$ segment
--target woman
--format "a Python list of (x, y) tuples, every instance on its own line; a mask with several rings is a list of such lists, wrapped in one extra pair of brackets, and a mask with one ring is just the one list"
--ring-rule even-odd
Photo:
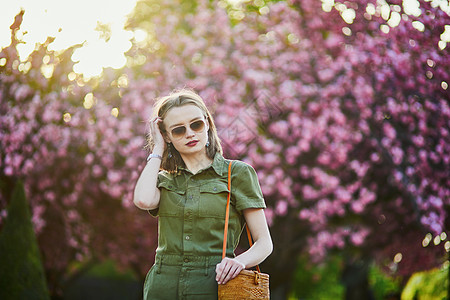
[[(156, 251), (155, 263), (148, 273), (144, 285), (144, 299), (217, 299), (217, 284), (223, 284), (238, 275), (241, 270), (252, 267), (262, 262), (272, 252), (272, 242), (263, 210), (265, 206), (256, 173), (252, 167), (242, 161), (233, 161), (231, 171), (231, 202), (226, 257), (222, 260), (222, 246), (228, 188), (228, 165), (230, 161), (223, 158), (222, 150), (213, 119), (200, 96), (193, 91), (185, 89), (157, 100), (154, 110), (154, 116), (150, 121), (149, 143), (152, 151), (136, 185), (134, 195), (134, 204), (141, 209), (147, 210), (154, 216), (158, 216), (158, 247)], [(246, 222), (254, 239), (253, 247), (235, 257), (234, 251)]]

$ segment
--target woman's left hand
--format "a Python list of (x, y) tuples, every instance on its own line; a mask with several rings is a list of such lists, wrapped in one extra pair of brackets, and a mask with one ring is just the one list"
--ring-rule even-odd
[(236, 258), (233, 259), (225, 257), (220, 263), (216, 265), (216, 281), (220, 284), (224, 284), (228, 282), (230, 280), (234, 278), (244, 269), (245, 269), (245, 265), (237, 260)]

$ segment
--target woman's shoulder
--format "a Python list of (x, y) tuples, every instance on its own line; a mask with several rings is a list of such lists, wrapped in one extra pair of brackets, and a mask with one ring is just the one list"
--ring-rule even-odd
[(252, 173), (256, 173), (256, 172), (253, 166), (250, 164), (244, 161), (238, 160), (229, 160), (230, 163), (232, 163), (232, 172), (235, 173), (245, 173), (249, 172)]

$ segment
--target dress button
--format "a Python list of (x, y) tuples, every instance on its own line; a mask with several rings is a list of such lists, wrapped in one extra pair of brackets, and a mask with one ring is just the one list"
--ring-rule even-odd
[(190, 238), (190, 236), (188, 235), (184, 238), (187, 240), (191, 239)]
[(188, 258), (184, 258), (184, 262), (186, 263), (190, 261), (189, 260)]
[(215, 191), (217, 191), (217, 188), (215, 187), (212, 189)]

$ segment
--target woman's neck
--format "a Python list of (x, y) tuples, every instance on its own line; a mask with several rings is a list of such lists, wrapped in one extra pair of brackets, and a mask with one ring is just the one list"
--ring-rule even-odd
[(211, 159), (207, 156), (206, 151), (202, 151), (202, 152), (195, 153), (186, 155), (187, 154), (181, 154), (183, 160), (188, 170), (189, 169), (195, 175), (198, 171), (203, 169), (207, 167), (212, 163), (212, 159)]

